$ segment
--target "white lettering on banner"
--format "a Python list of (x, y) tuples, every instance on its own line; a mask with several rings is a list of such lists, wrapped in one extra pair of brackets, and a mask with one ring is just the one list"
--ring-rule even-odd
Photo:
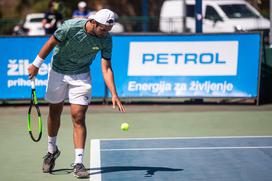
[[(8, 80), (7, 82), (7, 86), (8, 88), (16, 86), (31, 86), (31, 80), (28, 79), (26, 80), (22, 78), (19, 78), (15, 80)], [(35, 79), (35, 85), (38, 86), (46, 86), (47, 84), (47, 80), (43, 80)]]
[(210, 81), (206, 81), (203, 83), (198, 82), (200, 81), (193, 81), (190, 83), (190, 87), (189, 90), (192, 91), (201, 91), (209, 93), (212, 92), (217, 91), (217, 92), (219, 91), (223, 93), (225, 93), (233, 90), (233, 84), (229, 83), (228, 84), (225, 80), (223, 83), (214, 83)]
[(128, 76), (216, 76), (237, 75), (238, 53), (238, 41), (202, 41), (200, 42), (131, 42), (130, 46), (128, 72)]
[[(8, 68), (7, 75), (10, 76), (23, 76), (28, 75), (28, 68), (30, 64), (28, 59), (9, 59), (7, 67)], [(48, 64), (43, 63), (40, 68), (39, 71), (39, 75), (44, 75), (48, 74), (48, 71), (50, 64), (46, 65)]]
[(128, 81), (128, 91), (130, 92), (134, 92), (138, 91), (142, 92), (161, 93), (163, 93), (167, 91), (174, 91), (176, 96), (177, 95), (178, 95), (182, 96), (184, 92), (188, 92), (196, 94), (201, 94), (205, 93), (209, 94), (216, 93), (225, 94), (232, 92), (234, 88), (233, 84), (226, 81), (222, 82), (218, 82), (204, 81), (206, 82), (192, 81), (187, 83), (181, 82), (183, 83), (175, 82), (168, 82), (164, 81), (148, 83), (146, 82)]
[(162, 93), (166, 91), (170, 91), (172, 88), (170, 87), (172, 87), (170, 83), (166, 83), (165, 81), (161, 81), (158, 83), (138, 83), (135, 81), (130, 81), (128, 84), (128, 91), (151, 91), (153, 93)]

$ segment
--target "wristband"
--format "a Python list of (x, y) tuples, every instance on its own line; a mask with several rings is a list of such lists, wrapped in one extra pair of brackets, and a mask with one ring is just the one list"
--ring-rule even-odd
[(35, 67), (40, 68), (40, 67), (42, 64), (44, 60), (43, 58), (42, 60), (41, 56), (40, 58), (38, 54), (37, 56), (33, 62), (34, 63), (32, 63)]

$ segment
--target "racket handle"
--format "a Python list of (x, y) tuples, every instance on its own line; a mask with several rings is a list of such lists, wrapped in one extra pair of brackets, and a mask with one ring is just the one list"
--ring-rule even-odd
[(34, 89), (35, 89), (35, 78), (34, 76), (31, 80), (31, 88)]

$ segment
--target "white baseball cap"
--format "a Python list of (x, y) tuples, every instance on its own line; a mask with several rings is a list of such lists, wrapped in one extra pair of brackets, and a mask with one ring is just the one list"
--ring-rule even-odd
[(86, 8), (87, 4), (85, 3), (87, 2), (81, 1), (78, 3), (78, 7), (81, 8)]
[(102, 9), (100, 10), (93, 15), (91, 15), (87, 18), (92, 19), (104, 25), (110, 26), (115, 24), (117, 17), (117, 15), (115, 13), (108, 9)]

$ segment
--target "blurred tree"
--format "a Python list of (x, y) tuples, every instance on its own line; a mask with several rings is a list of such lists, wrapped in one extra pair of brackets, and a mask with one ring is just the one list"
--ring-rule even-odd
[[(5, 17), (13, 17), (24, 16), (26, 12), (41, 12), (45, 11), (48, 7), (48, 3), (53, 0), (0, 0), (0, 7), (4, 18)], [(142, 0), (110, 0), (112, 1), (106, 0), (86, 0), (86, 1), (90, 10), (97, 10), (103, 8), (109, 8), (117, 12), (119, 16), (142, 16)], [(149, 9), (149, 16), (159, 16), (161, 6), (164, 0), (147, 0)], [(67, 17), (71, 16), (72, 10), (77, 9), (77, 4), (80, 0), (73, 1), (69, 0), (54, 0), (61, 2), (65, 8)], [(269, 0), (247, 0), (254, 6), (261, 10), (267, 14), (269, 14)]]
[[(104, 0), (89, 0), (88, 2), (94, 9), (109, 8), (118, 13), (120, 17), (121, 16), (141, 16), (142, 14), (142, 0), (110, 0), (112, 1)], [(147, 0), (149, 9), (149, 15), (154, 16), (155, 14), (155, 16), (159, 15), (160, 9), (162, 4), (164, 0)]]
[[(117, 13), (120, 17), (120, 22), (125, 25), (126, 31), (141, 31), (143, 22), (146, 17), (142, 17), (142, 6), (143, 0), (85, 0), (90, 10), (98, 10), (103, 8), (107, 8), (111, 9)], [(0, 18), (18, 18), (23, 19), (27, 13), (38, 12), (44, 12), (47, 10), (49, 2), (53, 0), (0, 0)], [(146, 0), (148, 3), (148, 31), (156, 31), (158, 26), (160, 12), (161, 6), (164, 0)], [(54, 0), (60, 2), (61, 6), (61, 12), (65, 19), (71, 18), (73, 10), (77, 8), (77, 3), (82, 0)], [(261, 11), (264, 16), (269, 17), (269, 0), (247, 0), (254, 6)]]
[(18, 0), (1, 0), (0, 2), (1, 4), (0, 9), (1, 7), (2, 14), (2, 18), (13, 18), (18, 17), (19, 13), (18, 11), (17, 13), (14, 7), (17, 6), (18, 2)]
[(269, 4), (270, 0), (248, 0), (252, 5), (260, 11), (262, 15), (268, 18), (269, 16)]
[(32, 0), (16, 0), (19, 2), (17, 6), (16, 7), (16, 11), (20, 12), (20, 17), (25, 17), (26, 14), (31, 13), (40, 12), (44, 12), (48, 7), (49, 0), (42, 0), (38, 1)]
[[(125, 26), (126, 31), (141, 31), (142, 29), (142, 24), (144, 20), (145, 17), (142, 17), (142, 13), (143, 1), (141, 0), (110, 0), (112, 1), (104, 0), (89, 0), (88, 2), (93, 9), (98, 10), (102, 8), (107, 8), (111, 9), (115, 12), (120, 16), (120, 22), (124, 24)], [(158, 19), (160, 12), (161, 6), (164, 0), (147, 0), (148, 4), (148, 17), (149, 31), (156, 31), (158, 24)]]

